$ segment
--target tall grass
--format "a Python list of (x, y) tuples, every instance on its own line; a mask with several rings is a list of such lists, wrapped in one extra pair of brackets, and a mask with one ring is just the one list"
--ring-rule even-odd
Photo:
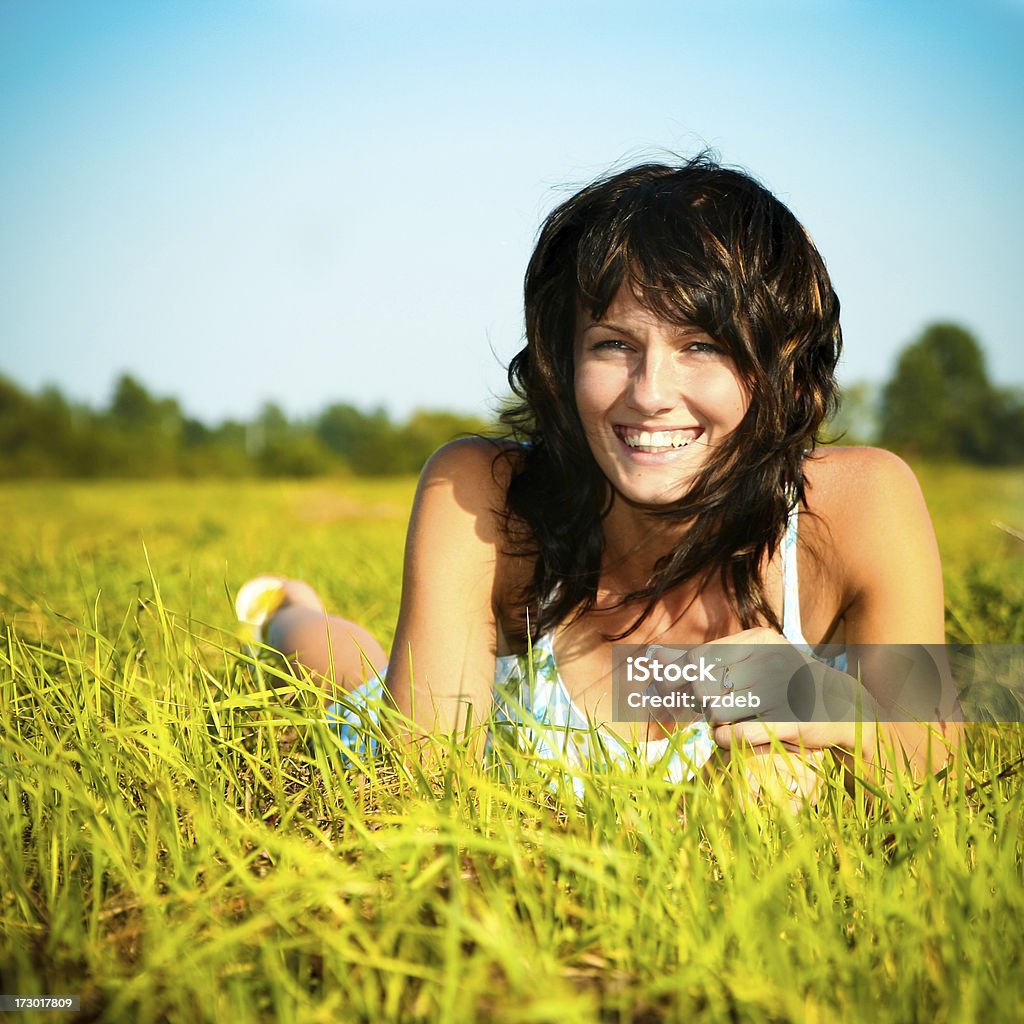
[[(1024, 737), (1017, 727), (976, 727), (963, 771), (947, 780), (897, 785), (880, 799), (849, 792), (830, 774), (817, 810), (774, 802), (742, 807), (731, 779), (670, 785), (646, 768), (585, 770), (582, 801), (557, 769), (516, 754), (511, 774), (460, 757), (460, 737), (437, 740), (448, 752), (430, 772), (389, 751), (358, 768), (348, 763), (322, 718), (318, 688), (303, 679), (271, 694), (267, 668), (247, 654), (231, 629), (229, 592), (249, 574), (276, 567), (310, 578), (342, 613), (360, 616), (390, 641), (410, 483), (325, 485), (19, 487), (0, 496), (10, 528), (2, 562), (0, 665), (0, 964), (4, 992), (81, 994), (84, 1019), (148, 1021), (397, 1019), (803, 1021), (1011, 1020), (1021, 1006), (1024, 902), (1020, 781), (1011, 766), (1024, 752)], [(1011, 550), (987, 565), (1010, 607), (1018, 599)], [(1001, 621), (964, 603), (955, 614), (994, 641)]]
[(1024, 643), (1024, 543), (1015, 534), (1024, 533), (1024, 473), (1019, 469), (983, 469), (967, 466), (927, 466), (915, 466), (934, 520), (944, 569), (948, 640), (960, 643)]

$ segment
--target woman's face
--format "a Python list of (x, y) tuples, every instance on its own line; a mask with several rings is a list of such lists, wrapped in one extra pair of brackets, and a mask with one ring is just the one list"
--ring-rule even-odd
[(749, 405), (749, 393), (726, 350), (697, 327), (686, 327), (664, 320), (639, 303), (629, 286), (622, 285), (600, 321), (592, 321), (588, 313), (578, 313), (575, 344), (575, 394), (578, 412), (593, 455), (616, 493), (632, 505), (658, 506), (681, 498), (714, 449), (739, 425)]

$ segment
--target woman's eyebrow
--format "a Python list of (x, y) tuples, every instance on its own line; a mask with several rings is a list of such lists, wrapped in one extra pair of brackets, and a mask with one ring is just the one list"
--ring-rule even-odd
[[(636, 337), (636, 332), (629, 327), (606, 319), (588, 321), (582, 328), (583, 333), (598, 328), (622, 334), (631, 338)], [(703, 328), (695, 324), (673, 324), (675, 336), (679, 338), (688, 338), (696, 336), (710, 337)]]
[(583, 332), (598, 328), (608, 330), (626, 335), (632, 337), (634, 333), (629, 328), (607, 320), (602, 319), (600, 320), (592, 320), (583, 326)]

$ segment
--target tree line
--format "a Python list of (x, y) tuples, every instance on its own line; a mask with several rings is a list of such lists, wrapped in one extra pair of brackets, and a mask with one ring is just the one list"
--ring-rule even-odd
[(365, 412), (349, 404), (333, 404), (309, 419), (289, 419), (279, 406), (268, 402), (252, 421), (226, 420), (212, 427), (184, 413), (177, 399), (155, 396), (135, 377), (125, 374), (117, 379), (109, 405), (99, 410), (69, 402), (56, 387), (47, 387), (34, 396), (0, 375), (0, 478), (33, 477), (240, 477), (244, 476), (309, 477), (329, 474), (394, 475), (417, 473), (434, 449), (457, 436), (494, 431), (494, 425), (481, 418), (442, 411), (418, 410), (403, 422), (394, 422), (383, 408)]
[[(68, 401), (55, 386), (32, 395), (0, 375), (0, 477), (80, 477), (235, 476), (306, 477), (337, 473), (392, 475), (417, 473), (434, 449), (460, 435), (495, 432), (495, 422), (449, 412), (422, 410), (397, 423), (381, 407), (367, 412), (340, 402), (307, 419), (289, 419), (277, 405), (268, 402), (252, 421), (226, 420), (212, 427), (186, 414), (175, 398), (154, 396), (138, 379), (126, 374), (117, 379), (109, 405), (98, 410)], [(953, 323), (932, 324), (900, 354), (893, 376), (880, 391), (858, 384), (846, 390), (842, 409), (825, 433), (851, 443), (876, 443), (912, 458), (958, 460), (991, 465), (1024, 463), (1024, 395), (1018, 390), (995, 387), (988, 378), (982, 349), (972, 334)]]

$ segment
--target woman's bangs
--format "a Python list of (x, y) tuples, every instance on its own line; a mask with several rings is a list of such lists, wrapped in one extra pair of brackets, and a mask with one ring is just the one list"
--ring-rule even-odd
[(680, 210), (679, 204), (666, 202), (644, 211), (644, 215), (633, 219), (628, 244), (631, 279), (635, 295), (643, 305), (664, 320), (684, 326), (697, 326), (723, 344), (720, 296), (716, 295), (715, 281), (721, 277), (710, 263), (703, 241), (695, 230), (688, 206)]
[(602, 318), (622, 285), (630, 276), (630, 260), (626, 243), (615, 231), (593, 232), (581, 242), (578, 254), (577, 273), (578, 301), (583, 310), (596, 322)]
[(639, 239), (615, 239), (596, 260), (592, 249), (585, 255), (581, 252), (577, 278), (580, 305), (596, 322), (602, 318), (622, 286), (628, 284), (639, 302), (661, 319), (684, 326), (696, 325), (710, 334), (711, 310), (703, 289), (693, 284), (700, 277), (697, 269), (685, 263), (677, 246), (663, 252), (641, 235)]

